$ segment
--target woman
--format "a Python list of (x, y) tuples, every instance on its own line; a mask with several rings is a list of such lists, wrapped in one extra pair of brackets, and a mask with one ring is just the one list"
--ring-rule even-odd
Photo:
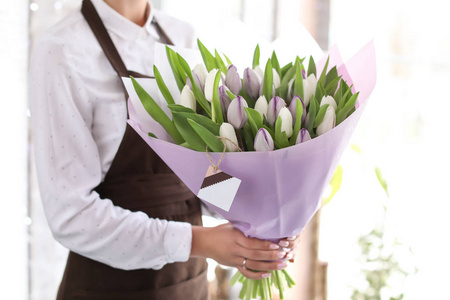
[(65, 272), (58, 294), (58, 299), (208, 299), (205, 258), (209, 257), (224, 265), (237, 267), (248, 278), (258, 279), (270, 276), (267, 271), (286, 268), (286, 259), (291, 259), (296, 237), (284, 240), (278, 245), (265, 241), (247, 238), (230, 224), (207, 228), (201, 227), (201, 211), (199, 201), (126, 123), (127, 115), (126, 96), (119, 76), (151, 74), (154, 61), (151, 55), (156, 41), (186, 47), (193, 46), (193, 30), (187, 24), (152, 10), (147, 0), (84, 0), (81, 11), (74, 12), (48, 32), (36, 45), (30, 68), (30, 99), (39, 185), (46, 215), (55, 239), (71, 250), (69, 255)]

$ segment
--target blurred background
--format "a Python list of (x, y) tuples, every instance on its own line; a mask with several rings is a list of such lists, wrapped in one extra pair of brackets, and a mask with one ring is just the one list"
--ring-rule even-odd
[[(243, 59), (251, 64), (251, 53), (258, 42), (263, 52), (274, 42), (287, 55), (302, 51), (302, 40), (298, 39), (308, 30), (325, 52), (333, 45), (338, 45), (345, 61), (372, 39), (376, 48), (378, 75), (377, 84), (353, 138), (342, 158), (340, 190), (320, 212), (302, 235), (302, 244), (295, 263), (289, 267), (298, 284), (286, 299), (331, 300), (354, 299), (417, 299), (450, 299), (448, 288), (450, 264), (449, 256), (450, 198), (447, 187), (449, 181), (450, 149), (447, 126), (450, 103), (447, 89), (450, 78), (450, 35), (449, 2), (442, 0), (415, 1), (399, 0), (215, 0), (152, 0), (152, 6), (191, 23), (206, 46), (224, 51), (233, 59)], [(0, 113), (0, 180), (2, 195), (0, 213), (0, 299), (53, 300), (63, 272), (67, 250), (53, 241), (43, 213), (35, 178), (26, 91), (29, 54), (35, 41), (48, 27), (62, 19), (69, 11), (80, 8), (80, 0), (17, 0), (1, 2), (0, 10), (0, 80), (3, 103)], [(225, 297), (216, 281), (229, 279), (231, 270), (223, 269), (211, 262), (210, 280), (214, 299), (236, 299), (232, 289)], [(212, 225), (217, 221), (205, 219), (206, 224)]]

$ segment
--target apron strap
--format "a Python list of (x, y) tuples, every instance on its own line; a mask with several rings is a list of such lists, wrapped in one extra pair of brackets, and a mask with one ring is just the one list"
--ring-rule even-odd
[[(129, 77), (130, 75), (137, 78), (155, 78), (150, 76), (144, 75), (133, 71), (129, 71), (126, 67), (103, 23), (96, 9), (90, 0), (83, 0), (81, 11), (84, 17), (99, 43), (103, 51), (119, 77)], [(152, 23), (157, 31), (162, 41), (170, 45), (174, 45), (171, 39), (167, 35), (157, 21), (153, 17)]]
[(81, 11), (91, 29), (98, 41), (106, 56), (110, 62), (114, 69), (120, 77), (128, 77), (129, 73), (113, 42), (110, 37), (99, 15), (94, 6), (90, 0), (83, 0)]

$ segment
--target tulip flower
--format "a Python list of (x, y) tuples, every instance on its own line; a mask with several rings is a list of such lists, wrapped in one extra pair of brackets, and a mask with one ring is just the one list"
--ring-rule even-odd
[(219, 87), (219, 96), (221, 104), (222, 111), (224, 115), (226, 114), (231, 101), (230, 97), (227, 92), (228, 88), (224, 85), (223, 85)]
[(243, 127), (246, 123), (248, 119), (248, 117), (244, 107), (248, 107), (248, 105), (244, 98), (240, 96), (238, 96), (232, 100), (228, 108), (227, 115), (227, 119), (230, 124), (232, 124), (235, 129), (239, 129)]
[[(235, 130), (231, 124), (229, 123), (223, 122), (220, 127), (219, 132), (220, 137), (221, 137), (225, 138), (225, 142), (227, 150), (231, 152), (234, 152), (238, 150), (238, 146), (237, 148), (238, 143), (236, 134)], [(231, 140), (232, 142), (229, 141)]]
[(297, 100), (300, 100), (302, 104), (303, 108), (303, 110), (301, 122), (305, 122), (304, 121), (306, 117), (306, 110), (305, 105), (303, 101), (299, 96), (295, 96), (291, 101), (291, 102), (289, 106), (289, 111), (291, 112), (293, 120), (294, 125), (296, 121), (297, 105)]
[(203, 64), (197, 64), (194, 68), (192, 72), (194, 78), (201, 89), (202, 90), (203, 90), (208, 72), (206, 68)]
[(264, 72), (260, 66), (258, 65), (256, 66), (255, 66), (254, 70), (262, 81), (263, 77), (264, 79)]
[(249, 97), (253, 99), (257, 99), (259, 96), (262, 83), (262, 79), (259, 76), (254, 70), (250, 68), (246, 68), (244, 71), (243, 83), (245, 92)]
[(276, 96), (277, 97), (272, 98), (269, 103), (268, 105), (267, 116), (267, 120), (273, 127), (275, 123), (280, 111), (283, 107), (286, 107), (286, 104), (284, 100), (280, 97)]
[(326, 110), (324, 118), (320, 124), (318, 126), (316, 130), (317, 135), (321, 135), (327, 132), (333, 128), (335, 127), (336, 121), (336, 114), (334, 109), (330, 105)]
[(273, 84), (275, 89), (279, 88), (281, 83), (280, 77), (278, 73), (274, 68), (273, 70)]
[(296, 140), (296, 144), (299, 144), (307, 141), (312, 139), (311, 138), (309, 133), (306, 128), (302, 128), (299, 133)]
[(314, 74), (311, 74), (303, 81), (304, 97), (303, 101), (304, 99), (305, 106), (309, 106), (308, 105), (313, 94), (315, 94), (315, 92), (317, 84), (317, 80)]
[(241, 79), (238, 73), (237, 69), (234, 65), (230, 65), (228, 68), (225, 79), (225, 84), (232, 93), (236, 95), (241, 91), (242, 85)]
[(218, 71), (218, 69), (212, 69), (208, 74), (206, 77), (204, 88), (204, 92), (206, 99), (210, 102), (212, 101), (213, 97), (213, 90), (215, 77)]
[(190, 108), (195, 111), (196, 111), (196, 100), (191, 88), (187, 85), (186, 84), (182, 90), (180, 97), (180, 104), (186, 107)]
[(281, 131), (286, 133), (286, 135), (288, 138), (292, 136), (293, 132), (293, 119), (291, 114), (288, 108), (284, 107), (282, 107), (279, 113), (279, 119), (280, 117), (282, 122), (281, 127)]
[(264, 95), (261, 95), (256, 102), (255, 105), (254, 109), (259, 112), (263, 119), (265, 115), (267, 118), (268, 105), (267, 101)]
[(260, 129), (259, 129), (256, 135), (254, 143), (254, 147), (255, 151), (273, 151), (274, 149), (274, 142), (270, 134), (266, 129), (262, 128)]
[(326, 104), (329, 104), (329, 106), (333, 107), (334, 111), (335, 110), (337, 109), (337, 105), (336, 102), (332, 96), (324, 96), (321, 100), (320, 106), (322, 106)]

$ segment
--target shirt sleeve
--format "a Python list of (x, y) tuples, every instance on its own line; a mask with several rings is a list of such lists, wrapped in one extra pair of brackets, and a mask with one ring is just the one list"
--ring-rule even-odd
[(145, 268), (160, 269), (167, 263), (187, 261), (190, 255), (192, 235), (190, 224), (149, 218), (144, 212), (133, 212), (114, 205), (109, 199), (101, 199), (93, 189), (102, 181), (102, 169), (97, 145), (91, 131), (93, 112), (84, 83), (74, 65), (71, 65), (63, 44), (45, 38), (37, 45), (31, 60), (29, 78), (29, 93), (34, 152), (36, 160), (37, 174), (41, 197), (48, 223), (55, 239), (70, 250), (84, 256), (117, 268), (129, 270)]

